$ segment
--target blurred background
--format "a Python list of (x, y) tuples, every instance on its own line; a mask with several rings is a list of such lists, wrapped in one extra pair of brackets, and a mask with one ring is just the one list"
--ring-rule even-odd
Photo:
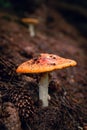
[(35, 13), (36, 10), (43, 7), (43, 6), (47, 6), (46, 7), (45, 13), (47, 13), (47, 17), (49, 18), (49, 22), (50, 21), (53, 19), (48, 17), (49, 15), (49, 10), (46, 8), (52, 8), (61, 13), (66, 20), (71, 24), (72, 24), (79, 30), (82, 35), (87, 36), (87, 0), (0, 0), (0, 9), (2, 10), (4, 9), (9, 10), (13, 11), (12, 10), (20, 16), (26, 16), (26, 13), (32, 14)]

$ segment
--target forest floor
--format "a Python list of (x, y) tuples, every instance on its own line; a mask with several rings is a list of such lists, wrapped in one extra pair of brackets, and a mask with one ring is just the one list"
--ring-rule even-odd
[[(86, 53), (86, 45), (87, 39), (80, 34), (73, 25), (70, 25), (61, 15), (61, 14), (53, 10), (49, 10), (49, 16), (45, 22), (46, 17), (44, 12), (45, 11), (41, 10), (36, 12), (33, 16), (39, 18), (40, 22), (36, 29), (36, 37), (30, 37), (27, 26), (21, 22), (21, 18), (15, 14), (10, 12), (0, 12), (0, 105), (0, 130), (12, 130), (11, 126), (12, 127), (16, 127), (13, 122), (17, 122), (20, 124), (21, 123), (22, 130), (87, 130), (87, 83), (86, 79), (87, 75), (87, 69), (86, 62), (87, 58)], [(49, 106), (45, 108), (42, 107), (41, 103), (38, 99), (38, 85), (39, 75), (34, 75), (30, 77), (32, 75), (17, 74), (15, 70), (16, 70), (17, 66), (23, 62), (28, 60), (36, 56), (41, 53), (51, 53), (59, 55), (66, 58), (74, 59), (78, 63), (76, 67), (71, 67), (66, 69), (54, 71), (51, 75), (51, 80), (49, 86), (49, 92), (51, 99), (49, 102)], [(7, 108), (12, 106), (8, 103), (11, 102), (15, 107), (17, 113), (18, 111), (18, 118), (14, 120), (11, 111)], [(33, 102), (30, 106), (30, 110), (28, 104), (30, 101), (27, 96), (29, 96)], [(21, 101), (26, 104), (21, 107)], [(12, 121), (8, 120), (11, 119)], [(25, 97), (26, 94), (26, 99)]]

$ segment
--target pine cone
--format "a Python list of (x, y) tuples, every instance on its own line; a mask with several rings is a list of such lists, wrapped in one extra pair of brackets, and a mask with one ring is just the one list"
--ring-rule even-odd
[(12, 103), (8, 102), (4, 103), (3, 106), (2, 111), (4, 115), (3, 122), (5, 126), (8, 130), (23, 130), (21, 128), (21, 124), (20, 120), (17, 109), (15, 107)]
[(23, 89), (23, 88), (19, 89), (14, 89), (10, 90), (9, 94), (9, 98), (10, 102), (11, 102), (15, 105), (18, 110), (20, 117), (25, 120), (30, 120), (33, 116), (33, 115), (35, 112), (34, 103), (31, 97), (32, 96), (30, 96), (28, 91)]

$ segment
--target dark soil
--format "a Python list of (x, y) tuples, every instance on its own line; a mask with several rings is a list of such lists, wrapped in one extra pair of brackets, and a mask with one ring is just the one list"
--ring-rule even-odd
[[(69, 25), (58, 12), (49, 9), (50, 13), (45, 23), (45, 10), (40, 10), (36, 12), (33, 16), (38, 16), (41, 21), (37, 28), (36, 32), (36, 36), (33, 38), (30, 37), (27, 26), (22, 23), (20, 18), (14, 14), (10, 12), (11, 13), (4, 12), (0, 12), (0, 105), (0, 130), (12, 130), (12, 128), (16, 129), (29, 130), (87, 130), (87, 81), (86, 83), (87, 71), (86, 61), (87, 59), (86, 53), (87, 43), (87, 39), (81, 36), (79, 32), (75, 29), (73, 25)], [(36, 56), (41, 53), (51, 53), (59, 55), (68, 58), (76, 60), (78, 64), (76, 67), (69, 68), (62, 70), (56, 71), (50, 74), (51, 76), (51, 80), (49, 86), (49, 92), (51, 99), (49, 102), (49, 106), (45, 108), (42, 107), (42, 103), (38, 99), (38, 85), (39, 75), (31, 75), (17, 74), (15, 70), (19, 64)], [(13, 111), (19, 113), (15, 116), (20, 116), (16, 119), (8, 107), (13, 109), (12, 105), (13, 105), (16, 110)], [(14, 125), (17, 121), (19, 128)], [(20, 122), (22, 127), (20, 128)], [(8, 105), (5, 105), (6, 102)], [(43, 15), (41, 12), (43, 11)], [(8, 104), (13, 103), (10, 105)]]

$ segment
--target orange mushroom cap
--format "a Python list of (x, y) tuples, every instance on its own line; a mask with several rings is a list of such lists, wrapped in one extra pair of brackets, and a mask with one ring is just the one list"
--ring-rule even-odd
[(57, 69), (61, 69), (66, 68), (71, 66), (75, 66), (77, 64), (76, 61), (70, 59), (66, 59), (56, 55), (44, 53), (42, 53), (42, 55), (41, 53), (39, 57), (38, 55), (38, 57), (25, 62), (20, 65), (19, 66), (16, 70), (17, 73), (40, 73), (52, 71)]
[(37, 24), (39, 23), (39, 20), (35, 18), (24, 18), (23, 17), (22, 22), (26, 23)]

